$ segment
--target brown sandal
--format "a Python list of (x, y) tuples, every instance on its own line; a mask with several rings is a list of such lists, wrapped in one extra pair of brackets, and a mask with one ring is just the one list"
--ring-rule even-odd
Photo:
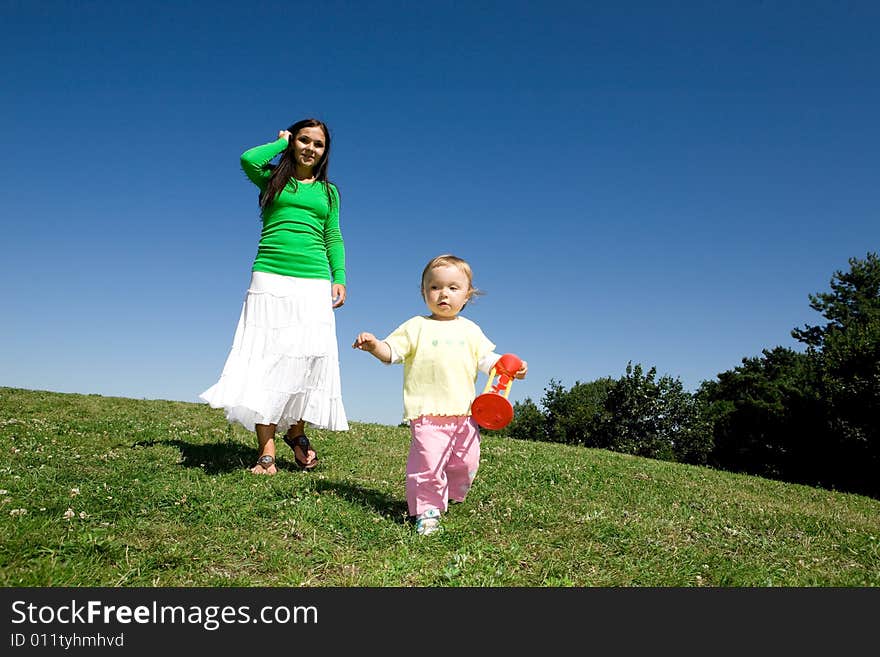
[(306, 459), (310, 449), (314, 451), (307, 437), (303, 434), (294, 438), (284, 435), (284, 442), (293, 450), (295, 461), (298, 466), (304, 470), (310, 470), (318, 465), (317, 452), (312, 460), (307, 462), (300, 459), (295, 448), (299, 447), (302, 451)]
[(269, 455), (263, 455), (258, 458), (257, 463), (250, 471), (254, 474), (260, 474), (253, 469), (258, 466), (263, 469), (264, 473), (271, 475), (276, 474), (273, 472), (269, 472), (269, 468), (275, 465), (275, 460), (273, 456)]

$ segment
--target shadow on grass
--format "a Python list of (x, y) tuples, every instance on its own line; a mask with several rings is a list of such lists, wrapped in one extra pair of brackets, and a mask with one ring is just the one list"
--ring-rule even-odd
[[(181, 452), (181, 466), (189, 468), (198, 468), (209, 474), (219, 474), (232, 472), (251, 467), (256, 457), (256, 449), (234, 442), (222, 442), (207, 444), (197, 444), (175, 439), (173, 440), (153, 440), (136, 442), (132, 446), (145, 448), (159, 445), (173, 447)], [(407, 523), (408, 511), (406, 502), (376, 490), (349, 483), (323, 480), (316, 480), (314, 487), (318, 492), (330, 492), (344, 499), (364, 506), (401, 524)], [(280, 469), (300, 470), (293, 459), (277, 456), (276, 463)]]
[(315, 484), (315, 490), (322, 492), (330, 492), (345, 500), (362, 505), (400, 524), (405, 524), (407, 521), (408, 511), (406, 502), (376, 490), (345, 482), (338, 482), (323, 480), (318, 480)]
[[(209, 474), (219, 474), (232, 472), (252, 467), (256, 461), (257, 452), (255, 447), (250, 447), (234, 442), (220, 442), (208, 444), (197, 444), (175, 439), (173, 440), (157, 440), (136, 442), (133, 446), (142, 447), (149, 447), (157, 445), (164, 445), (178, 449), (182, 455), (180, 465), (189, 468), (199, 468)], [(297, 470), (294, 460), (279, 456), (276, 461), (279, 468)]]

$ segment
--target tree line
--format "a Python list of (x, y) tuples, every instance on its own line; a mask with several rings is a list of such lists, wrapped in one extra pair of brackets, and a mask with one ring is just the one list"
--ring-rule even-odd
[(703, 381), (695, 392), (688, 392), (677, 378), (657, 375), (656, 369), (629, 362), (622, 378), (607, 377), (565, 388), (558, 381), (551, 379), (538, 406), (531, 398), (514, 404), (514, 420), (504, 429), (495, 433), (517, 438), (557, 442), (711, 467), (871, 496), (880, 498), (880, 261), (877, 254), (869, 252), (864, 259), (849, 258), (849, 271), (835, 271), (828, 292), (808, 295), (811, 308), (822, 315), (824, 322), (793, 329), (790, 334), (804, 346), (802, 352), (780, 346), (763, 350), (760, 356), (742, 358), (742, 365), (719, 374), (715, 380)]

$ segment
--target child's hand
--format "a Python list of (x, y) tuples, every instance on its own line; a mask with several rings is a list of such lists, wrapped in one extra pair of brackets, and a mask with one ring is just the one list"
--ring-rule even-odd
[(528, 366), (527, 362), (523, 360), (522, 362), (522, 366), (514, 375), (516, 379), (524, 379), (526, 376), (528, 370)]
[(283, 138), (287, 141), (289, 142), (292, 135), (288, 130), (280, 130), (278, 134), (278, 138)]
[(372, 333), (367, 332), (363, 332), (358, 334), (352, 346), (354, 348), (370, 352), (374, 351), (378, 340)]
[(366, 332), (361, 332), (357, 337), (352, 345), (353, 348), (359, 349), (368, 352), (384, 363), (390, 363), (392, 359), (392, 353), (390, 347), (386, 342), (378, 340), (372, 333)]

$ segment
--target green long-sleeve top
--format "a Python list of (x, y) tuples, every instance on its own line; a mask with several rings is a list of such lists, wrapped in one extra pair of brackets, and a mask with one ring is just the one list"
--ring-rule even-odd
[[(278, 197), (263, 209), (261, 234), (257, 254), (251, 270), (305, 278), (328, 279), (335, 283), (346, 284), (345, 265), (345, 248), (339, 224), (339, 196), (334, 184), (317, 181), (313, 183), (288, 183)], [(249, 149), (241, 155), (241, 166), (248, 178), (264, 193), (273, 170), (266, 165), (287, 148), (288, 141), (280, 137), (277, 141)], [(328, 202), (325, 185), (329, 185), (333, 199), (332, 208)]]

